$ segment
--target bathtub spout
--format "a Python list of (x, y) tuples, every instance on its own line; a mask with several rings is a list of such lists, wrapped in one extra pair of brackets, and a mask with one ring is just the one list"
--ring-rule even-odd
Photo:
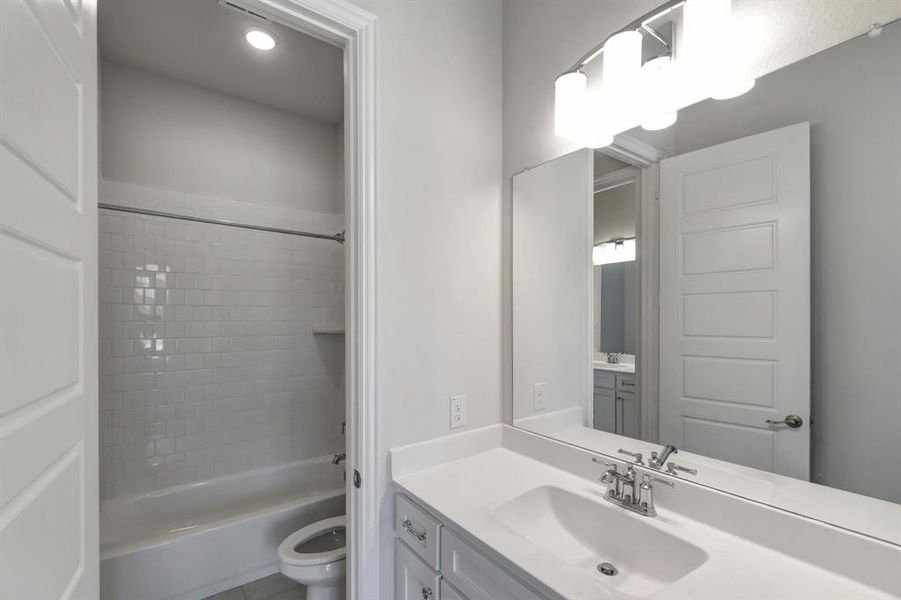
[(332, 461), (332, 464), (337, 465), (346, 460), (346, 454), (344, 453), (334, 454)]

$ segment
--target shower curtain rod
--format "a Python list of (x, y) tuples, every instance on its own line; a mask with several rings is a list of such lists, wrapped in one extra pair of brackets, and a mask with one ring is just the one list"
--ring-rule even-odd
[(100, 203), (98, 203), (98, 208), (107, 210), (167, 218), (217, 225), (298, 236), (332, 240), (342, 244), (345, 242), (345, 233), (341, 232), (333, 235), (254, 225), (222, 220), (211, 219), (177, 214), (145, 209)]

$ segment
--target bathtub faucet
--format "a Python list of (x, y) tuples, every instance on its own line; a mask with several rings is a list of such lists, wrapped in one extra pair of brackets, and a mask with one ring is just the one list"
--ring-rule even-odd
[(332, 461), (332, 464), (337, 465), (346, 460), (346, 454), (344, 453), (334, 454)]

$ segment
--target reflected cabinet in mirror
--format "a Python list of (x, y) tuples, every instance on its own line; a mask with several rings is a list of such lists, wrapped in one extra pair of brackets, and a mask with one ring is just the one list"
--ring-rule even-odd
[(619, 131), (611, 147), (576, 151), (514, 175), (512, 217), (512, 385), (513, 425), (626, 460), (636, 460), (684, 478), (741, 493), (762, 471), (901, 503), (901, 163), (901, 22), (894, 22), (757, 77), (754, 88), (727, 100), (709, 98), (679, 108), (671, 125)]

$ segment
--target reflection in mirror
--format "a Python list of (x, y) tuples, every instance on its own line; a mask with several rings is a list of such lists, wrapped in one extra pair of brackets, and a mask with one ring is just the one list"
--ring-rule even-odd
[[(666, 461), (695, 468), (698, 475), (676, 472), (705, 484), (730, 475), (738, 482), (744, 466), (901, 503), (901, 334), (896, 313), (901, 301), (901, 201), (901, 119), (897, 110), (901, 104), (901, 21), (884, 26), (880, 35), (855, 38), (759, 78), (750, 93), (727, 101), (707, 100), (680, 110), (675, 124), (661, 131), (631, 130), (625, 136), (668, 157), (626, 180), (619, 169), (596, 172), (590, 150), (577, 151), (513, 177), (513, 424), (594, 450), (615, 454), (618, 447), (644, 451), (671, 443), (680, 450)], [(639, 308), (659, 289), (657, 322), (641, 323)], [(636, 188), (646, 178), (659, 186), (659, 204)], [(653, 260), (642, 260), (642, 248), (655, 248)], [(643, 234), (638, 223), (658, 223)], [(641, 374), (644, 364), (655, 364), (653, 372)]]
[(636, 436), (638, 432), (639, 400), (635, 383), (635, 360), (637, 352), (638, 310), (638, 265), (636, 253), (639, 188), (636, 170), (627, 168), (596, 178), (593, 200), (592, 297), (592, 314), (594, 349), (592, 384), (591, 421), (593, 429), (624, 435)]

